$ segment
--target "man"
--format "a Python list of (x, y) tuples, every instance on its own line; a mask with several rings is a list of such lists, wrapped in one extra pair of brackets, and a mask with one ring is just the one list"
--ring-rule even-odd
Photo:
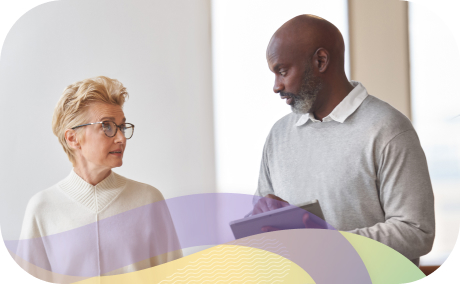
[(414, 128), (407, 118), (388, 104), (368, 94), (361, 83), (353, 81), (349, 82), (344, 72), (344, 43), (340, 31), (330, 22), (312, 15), (300, 15), (287, 22), (276, 31), (269, 43), (266, 56), (270, 70), (275, 74), (274, 92), (279, 94), (291, 107), (293, 112), (280, 119), (273, 127), (264, 145), (257, 195), (269, 197), (260, 199), (254, 208), (253, 215), (281, 206), (279, 200), (297, 204), (318, 198), (327, 222), (338, 230), (347, 231), (371, 238), (393, 248), (418, 265), (419, 257), (428, 253), (432, 247), (435, 229), (434, 210), (434, 199), (425, 156)]

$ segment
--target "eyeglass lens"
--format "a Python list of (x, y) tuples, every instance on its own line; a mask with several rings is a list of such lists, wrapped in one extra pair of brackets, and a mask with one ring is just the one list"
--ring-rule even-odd
[[(112, 137), (115, 136), (117, 130), (117, 126), (114, 122), (108, 121), (102, 123), (102, 127), (104, 131), (104, 132), (108, 137)], [(134, 128), (131, 124), (123, 124), (119, 126), (122, 132), (127, 139), (131, 138), (133, 134)]]

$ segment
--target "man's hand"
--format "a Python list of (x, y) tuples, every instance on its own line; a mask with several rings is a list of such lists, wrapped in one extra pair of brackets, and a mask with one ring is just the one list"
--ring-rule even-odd
[(269, 194), (259, 200), (254, 206), (252, 215), (254, 215), (273, 210), (284, 207), (289, 206), (289, 203), (279, 197), (272, 194)]
[[(305, 227), (306, 228), (323, 229), (327, 229), (327, 224), (323, 221), (321, 220), (319, 220), (323, 222), (318, 223), (312, 220), (311, 215), (307, 212), (306, 211), (302, 217), (302, 221)], [(261, 228), (262, 232), (268, 232), (280, 230), (280, 229), (275, 227), (269, 226), (265, 226)]]

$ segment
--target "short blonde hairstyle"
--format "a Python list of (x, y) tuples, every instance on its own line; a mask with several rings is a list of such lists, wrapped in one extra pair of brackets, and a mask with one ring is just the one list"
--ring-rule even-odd
[(91, 103), (98, 102), (116, 105), (123, 107), (125, 100), (129, 97), (126, 88), (117, 80), (102, 76), (86, 79), (69, 85), (63, 92), (54, 110), (52, 122), (53, 133), (58, 137), (59, 141), (71, 162), (75, 165), (75, 156), (72, 148), (70, 148), (65, 139), (65, 131), (79, 125), (87, 123), (87, 109)]

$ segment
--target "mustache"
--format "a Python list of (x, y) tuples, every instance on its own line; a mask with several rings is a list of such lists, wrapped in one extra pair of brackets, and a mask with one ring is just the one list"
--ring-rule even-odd
[(284, 92), (282, 91), (278, 93), (280, 94), (278, 95), (292, 98), (296, 98), (297, 96), (296, 94), (288, 92)]

